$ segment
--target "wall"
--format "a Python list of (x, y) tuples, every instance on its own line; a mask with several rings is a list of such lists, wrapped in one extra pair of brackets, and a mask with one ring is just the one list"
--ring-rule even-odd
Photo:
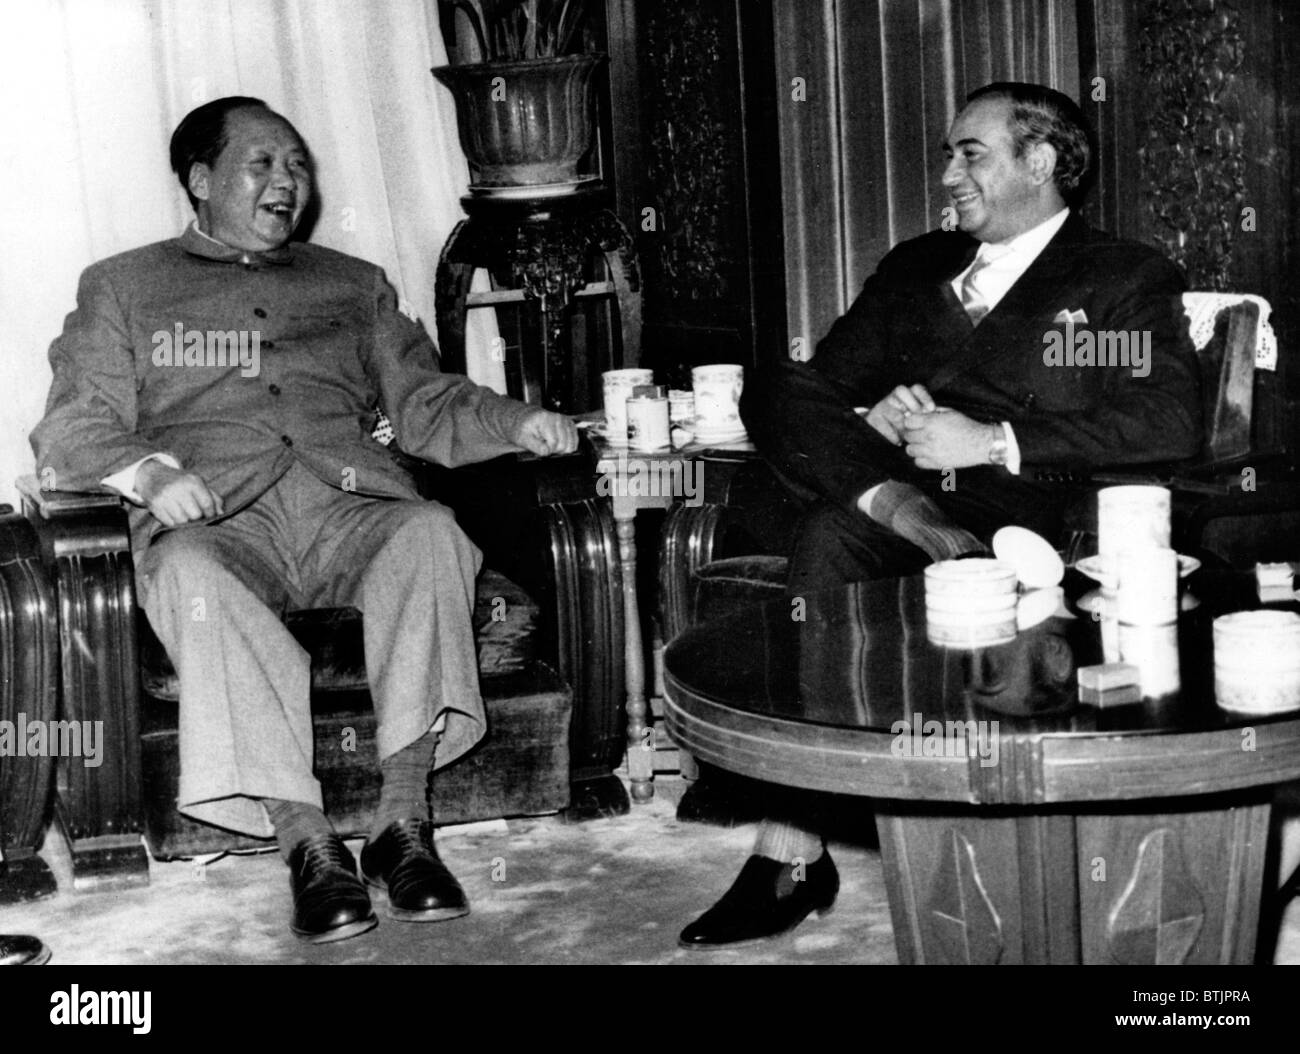
[[(440, 37), (427, 0), (388, 0), (380, 5), (324, 0), (305, 5), (259, 0), (216, 5), (204, 0), (26, 0), (0, 5), (0, 224), (5, 244), (0, 259), (0, 389), (5, 395), (0, 427), (0, 502), (15, 502), (14, 477), (34, 470), (27, 435), (41, 416), (49, 381), (46, 351), (74, 304), (77, 276), (92, 261), (179, 233), (193, 215), (166, 161), (171, 128), (196, 104), (228, 94), (258, 95), (293, 120), (316, 154), (321, 207), (312, 240), (381, 264), (413, 312), (433, 324), (433, 271), (442, 242), (462, 215), (458, 200), (469, 178), (457, 141), (451, 97), (429, 76), (429, 67), (444, 60)], [(482, 353), (471, 361), (471, 376), (501, 384)], [(486, 348), (491, 320), (474, 312), (475, 347)]]
[(880, 258), (896, 243), (937, 227), (945, 200), (939, 182), (944, 160), (940, 146), (967, 92), (997, 79), (1044, 82), (1077, 98), (1078, 73), (1073, 0), (917, 0), (772, 0), (775, 23), (789, 335), (808, 351), (850, 303)]

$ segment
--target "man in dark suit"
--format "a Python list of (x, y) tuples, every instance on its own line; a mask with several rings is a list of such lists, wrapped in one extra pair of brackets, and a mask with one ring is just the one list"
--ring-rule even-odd
[[(1201, 440), (1199, 377), (1177, 300), (1185, 285), (1177, 269), (1154, 250), (1091, 230), (1075, 211), (1093, 163), (1082, 111), (1064, 95), (1038, 85), (999, 83), (973, 92), (948, 133), (943, 184), (955, 224), (895, 246), (807, 363), (787, 363), (748, 391), (741, 409), (751, 436), (787, 485), (807, 504), (789, 571), (791, 595), (863, 579), (912, 573), (935, 560), (985, 553), (996, 529), (1017, 523), (1055, 541), (1069, 505), (1080, 497), (1089, 471), (1100, 466), (1176, 460), (1197, 454)], [(839, 884), (835, 868), (807, 817), (763, 824), (755, 851), (727, 895), (682, 933), (687, 947), (716, 946), (784, 931), (833, 901)]]
[(197, 214), (182, 236), (103, 260), (83, 273), (76, 306), (50, 353), (54, 376), (45, 416), (31, 436), (41, 477), (68, 489), (106, 484), (129, 497), (138, 595), (180, 678), (180, 811), (231, 830), (276, 838), (291, 870), (294, 933), (316, 943), (364, 933), (377, 922), (350, 853), (324, 816), (314, 772), (308, 658), (280, 621), (287, 608), (351, 605), (360, 608), (383, 780), (378, 812), (360, 861), (367, 882), (386, 891), (392, 918), (430, 922), (467, 913), (463, 890), (435, 854), (425, 795), (428, 772), (465, 754), (486, 730), (470, 619), (480, 556), (445, 507), (420, 499), (410, 480), (371, 433), (379, 406), (391, 417), (398, 444), (409, 454), (451, 466), (525, 449), (543, 455), (576, 448), (572, 421), (438, 371), (436, 350), (421, 326), (403, 316), (380, 268), (329, 249), (289, 240), (313, 194), (311, 157), (293, 126), (257, 99), (233, 97), (203, 105), (184, 118), (171, 139), (171, 163)]

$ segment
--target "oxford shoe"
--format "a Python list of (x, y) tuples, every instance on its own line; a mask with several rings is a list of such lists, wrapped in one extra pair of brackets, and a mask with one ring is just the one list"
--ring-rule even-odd
[(433, 842), (433, 823), (409, 818), (391, 823), (373, 843), (367, 842), (361, 853), (362, 871), (368, 883), (387, 892), (389, 917), (407, 922), (434, 922), (467, 915), (470, 909), (464, 890), (438, 856)]
[(796, 873), (796, 866), (756, 855), (750, 857), (732, 886), (715, 905), (682, 931), (679, 944), (688, 948), (711, 948), (750, 942), (778, 935), (793, 929), (813, 911), (824, 914), (833, 906), (839, 887), (839, 876), (828, 851), (812, 863), (804, 865), (802, 879)]

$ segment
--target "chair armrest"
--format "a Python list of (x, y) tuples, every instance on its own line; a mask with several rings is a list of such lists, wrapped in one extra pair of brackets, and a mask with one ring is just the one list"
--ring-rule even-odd
[(703, 567), (721, 556), (787, 555), (791, 552), (801, 507), (759, 455), (745, 455), (733, 458), (709, 457), (702, 460), (702, 501), (699, 505), (679, 504), (671, 510), (661, 533), (659, 559), (658, 608), (664, 639), (671, 639), (689, 624), (693, 577)]
[(124, 500), (120, 495), (105, 488), (89, 491), (79, 491), (43, 488), (35, 475), (28, 474), (18, 477), (17, 487), (23, 499), (25, 507), (29, 506), (43, 518), (50, 519), (67, 514), (75, 514), (84, 509), (119, 508), (123, 506)]
[(99, 491), (72, 491), (42, 488), (34, 475), (24, 475), (16, 481), (22, 499), (23, 513), (35, 530), (40, 540), (43, 561), (49, 566), (59, 557), (70, 555), (95, 555), (109, 553), (130, 553), (130, 533), (124, 498), (106, 489)]

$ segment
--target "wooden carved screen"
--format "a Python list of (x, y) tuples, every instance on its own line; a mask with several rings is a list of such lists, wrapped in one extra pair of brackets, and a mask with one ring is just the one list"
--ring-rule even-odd
[(788, 324), (792, 356), (806, 354), (852, 300), (881, 257), (897, 242), (938, 226), (945, 201), (941, 195), (942, 141), (967, 92), (994, 80), (1022, 80), (1046, 83), (1078, 98), (1079, 74), (1074, 0), (773, 0), (785, 239)]

